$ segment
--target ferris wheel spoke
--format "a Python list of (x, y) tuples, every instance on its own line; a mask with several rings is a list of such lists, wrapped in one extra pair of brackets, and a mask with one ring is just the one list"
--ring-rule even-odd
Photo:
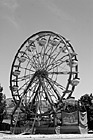
[(27, 94), (27, 92), (32, 84), (36, 76), (35, 73), (32, 78), (30, 80), (28, 84), (25, 88), (23, 94), (23, 96)]
[[(53, 48), (54, 46), (52, 45), (51, 47), (49, 47), (49, 49), (47, 50), (46, 54), (50, 53), (49, 54), (48, 57), (45, 63), (47, 65), (48, 61), (51, 60), (51, 58), (53, 58), (55, 56), (55, 54), (54, 55), (52, 55), (53, 53), (52, 51), (53, 51)], [(52, 56), (51, 55), (52, 55)]]
[(35, 56), (37, 57), (35, 57), (38, 64), (39, 65), (40, 65), (40, 61), (39, 56), (40, 52), (39, 54), (36, 48), (36, 52), (35, 50), (36, 54)]
[(56, 84), (56, 87), (58, 87), (62, 90), (64, 91), (66, 88), (58, 83), (59, 82), (55, 81), (52, 79), (48, 77), (48, 78), (51, 84), (52, 82), (55, 86)]
[[(21, 85), (19, 89), (18, 87), (18, 92), (21, 90), (26, 91), (28, 88), (28, 86), (25, 86), (30, 84), (32, 80), (31, 79), (33, 79), (34, 76), (33, 74), (33, 77), (26, 82), (22, 85)], [(35, 82), (35, 81), (34, 80), (34, 82)]]
[(26, 75), (21, 77), (17, 77), (17, 81), (16, 78), (11, 81), (15, 81), (19, 82), (29, 79), (34, 75), (32, 74), (28, 74), (30, 75)]
[[(30, 80), (28, 80), (28, 81), (24, 83), (24, 84), (20, 86), (21, 87), (17, 89), (16, 92), (17, 93), (19, 93), (19, 91), (24, 89), (24, 87), (28, 84)], [(18, 81), (16, 80), (17, 85), (18, 83)]]
[(62, 52), (59, 51), (53, 59), (52, 62), (51, 61), (50, 59), (49, 64), (52, 63), (54, 63), (54, 62), (60, 54)]
[[(59, 98), (58, 96), (54, 91), (55, 87), (54, 90), (51, 86), (50, 84), (50, 89), (48, 85), (47, 89), (49, 92), (49, 94), (53, 102), (56, 103), (60, 100), (60, 96)], [(57, 93), (57, 90), (56, 91)]]
[(68, 60), (68, 58), (65, 60), (63, 60), (64, 58), (68, 56), (69, 55), (64, 55), (66, 56), (63, 56), (59, 59), (55, 61), (54, 62), (54, 58), (51, 63), (51, 64), (50, 63), (47, 67), (48, 72), (50, 69), (48, 69), (51, 65), (52, 67), (53, 69), (53, 65), (55, 68), (55, 64), (57, 66), (59, 66), (64, 63)]
[(45, 77), (45, 78), (47, 81), (51, 86), (53, 90), (56, 94), (58, 98), (59, 99), (60, 99), (60, 95), (58, 91), (50, 81), (49, 78)]
[(39, 83), (38, 82), (37, 80), (36, 84), (33, 85), (33, 83), (30, 89), (28, 91), (26, 96), (27, 100), (27, 104), (28, 106), (30, 102), (32, 105), (33, 98), (34, 98), (36, 93), (36, 89)]
[(34, 65), (36, 65), (32, 67), (35, 67), (35, 71), (36, 69), (41, 67), (40, 57), (42, 56), (40, 52), (39, 54), (36, 50), (36, 55), (33, 55), (33, 57), (34, 63), (32, 60), (33, 64)]
[(35, 72), (35, 68), (33, 71), (31, 68), (26, 68), (25, 66), (25, 68), (21, 66), (19, 68), (22, 70), (27, 70), (33, 72)]
[[(31, 52), (30, 53), (29, 55), (28, 53), (30, 62), (34, 63), (33, 64), (33, 68), (37, 68), (36, 67), (38, 63), (38, 65), (40, 65), (39, 54), (36, 48), (36, 46), (37, 45), (33, 44), (34, 48), (32, 46), (31, 50), (30, 48), (26, 49)], [(35, 53), (37, 54), (34, 54), (33, 50), (35, 50)], [(33, 48), (33, 49), (32, 50), (32, 48)], [(31, 58), (30, 59), (30, 57), (31, 57)], [(37, 61), (37, 64), (36, 63)], [(35, 65), (35, 66), (34, 67), (34, 65)]]
[(55, 111), (53, 106), (54, 104), (54, 103), (50, 95), (48, 90), (47, 89), (47, 88), (44, 83), (42, 83), (42, 87), (44, 92), (46, 96), (46, 101), (47, 99), (50, 104), (53, 110)]
[(51, 48), (50, 46), (46, 53), (47, 55), (49, 52), (50, 57), (51, 56), (53, 49), (54, 46), (52, 44)]
[[(55, 102), (55, 103), (59, 101), (60, 98), (56, 94), (54, 91), (55, 88), (54, 87), (52, 88), (52, 86), (48, 84), (49, 83), (45, 84), (47, 88), (48, 92), (53, 102)], [(57, 89), (56, 92), (57, 92)], [(48, 84), (48, 85), (47, 84)], [(53, 89), (54, 88), (54, 89)]]
[[(57, 47), (57, 48), (60, 42), (57, 42), (56, 46), (54, 42), (55, 42), (54, 40), (51, 40), (51, 36), (49, 36), (45, 49), (44, 49), (44, 53), (43, 53), (43, 61), (45, 57), (44, 56), (46, 56), (46, 54), (48, 54), (49, 51), (51, 51), (50, 54), (51, 56), (54, 46), (55, 45), (55, 49), (54, 50), (56, 50)], [(48, 58), (46, 58), (46, 60), (44, 61), (43, 65), (45, 65), (46, 67), (47, 61), (49, 61), (49, 57)], [(50, 42), (52, 41), (52, 43), (54, 43), (54, 44), (51, 45), (51, 47), (48, 46), (50, 45)], [(48, 47), (49, 47), (49, 50)], [(54, 41), (54, 42), (53, 41)], [(52, 48), (52, 49), (51, 49)]]
[[(37, 78), (33, 81), (32, 85), (29, 88), (28, 90), (31, 94), (30, 95), (32, 96), (35, 91), (35, 90), (38, 84), (39, 84), (39, 82)], [(32, 94), (32, 95), (31, 95)]]
[(43, 67), (44, 65), (46, 60), (45, 55), (46, 57), (46, 50), (48, 49), (48, 45), (51, 37), (51, 34), (47, 36), (47, 39), (46, 37), (42, 38), (44, 40), (44, 44), (42, 45), (41, 54), (42, 54), (41, 57), (41, 63)]
[(17, 59), (20, 63), (24, 63), (26, 61), (31, 61), (31, 59), (27, 53), (25, 52), (27, 51), (19, 51), (19, 53), (17, 57)]
[[(45, 54), (48, 47), (48, 44), (50, 40), (51, 35), (50, 35), (47, 40), (46, 45), (44, 45), (44, 50), (42, 56), (42, 60), (44, 60)], [(44, 65), (44, 62), (43, 63)]]
[[(26, 53), (25, 51), (26, 57), (23, 55), (21, 57), (24, 56), (25, 58), (24, 62), (25, 60), (31, 63), (32, 61), (32, 66), (35, 70), (37, 67), (36, 59), (35, 55), (32, 55), (31, 59), (30, 56), (26, 54)], [(18, 57), (19, 60), (21, 58), (19, 57)]]
[(32, 100), (32, 104), (34, 104), (37, 96), (38, 96), (41, 86), (41, 84), (39, 83), (37, 88), (35, 92), (35, 94)]
[(41, 66), (40, 55), (41, 54), (36, 51), (36, 59), (38, 66), (39, 69)]
[[(59, 45), (60, 45), (60, 40), (59, 42), (55, 48), (53, 49), (52, 47), (50, 54), (50, 56), (54, 58), (54, 59), (55, 60), (61, 52), (62, 51), (58, 50), (59, 51), (56, 55), (55, 57), (54, 57), (55, 53), (56, 52)], [(51, 59), (46, 59), (48, 60), (48, 64), (52, 63), (51, 62)]]
[[(61, 51), (58, 52), (57, 54), (54, 53), (56, 50), (59, 44), (57, 44), (56, 48), (53, 50), (53, 48), (52, 48), (48, 58), (47, 59), (45, 63), (47, 65), (51, 63), (51, 58), (53, 58), (53, 62), (60, 55)], [(54, 54), (53, 54), (54, 53)]]
[(50, 55), (54, 53), (57, 49), (60, 43), (60, 41), (56, 43), (58, 44), (55, 46), (55, 49), (53, 45), (53, 47), (54, 49), (51, 50)]
[(21, 89), (22, 91), (25, 87), (30, 81), (29, 79), (27, 82), (26, 82), (21, 86), (20, 87), (19, 89), (18, 87), (18, 93)]
[(72, 72), (66, 71), (57, 71), (59, 72), (54, 71), (52, 72), (48, 72), (48, 75), (54, 75), (52, 74), (60, 75), (58, 74), (62, 75), (66, 75)]
[[(60, 65), (62, 65), (65, 61), (63, 62), (61, 62), (57, 64), (56, 63), (52, 64), (50, 68), (48, 68), (48, 70), (49, 72), (54, 69), (58, 67), (60, 67)], [(65, 69), (63, 68), (66, 67), (66, 65), (66, 64), (62, 66), (64, 67), (61, 66), (61, 69)]]
[(37, 62), (35, 56), (33, 56), (30, 62), (31, 63), (31, 67), (35, 70), (37, 69)]
[(52, 87), (47, 81), (45, 84), (47, 91), (49, 95), (49, 97), (51, 97), (52, 102), (58, 102), (59, 98), (54, 91), (54, 88), (53, 90), (54, 86), (52, 89)]
[(30, 102), (30, 108), (28, 109), (31, 109), (33, 104), (35, 103), (36, 97), (40, 88), (40, 86), (39, 82), (38, 82), (34, 85), (33, 89), (33, 91), (31, 87), (32, 93), (32, 95), (30, 95), (28, 101), (28, 106)]

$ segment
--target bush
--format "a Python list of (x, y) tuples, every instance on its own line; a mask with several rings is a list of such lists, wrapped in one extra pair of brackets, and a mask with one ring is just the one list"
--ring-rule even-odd
[(81, 105), (80, 106), (80, 111), (87, 111), (88, 127), (89, 130), (93, 130), (93, 105), (92, 100), (93, 102), (93, 98), (92, 94), (88, 95), (90, 94), (86, 94), (82, 96), (81, 97), (79, 101)]

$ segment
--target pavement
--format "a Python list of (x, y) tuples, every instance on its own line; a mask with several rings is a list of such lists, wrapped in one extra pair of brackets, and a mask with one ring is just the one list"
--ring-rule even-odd
[(52, 134), (48, 135), (40, 134), (33, 135), (29, 134), (25, 135), (27, 134), (20, 134), (14, 135), (16, 134), (11, 134), (10, 131), (0, 131), (0, 140), (6, 139), (7, 140), (8, 139), (13, 140), (17, 139), (16, 140), (22, 139), (23, 140), (27, 139), (27, 140), (31, 139), (29, 140), (48, 140), (49, 139), (53, 140), (66, 139), (64, 140), (69, 139), (71, 140), (72, 138), (73, 140), (76, 139), (82, 140), (81, 139), (91, 140), (89, 139), (93, 140), (93, 131), (87, 134)]
[(60, 134), (46, 135), (26, 135), (18, 134), (18, 135), (3, 133), (4, 132), (0, 132), (0, 140), (3, 139), (7, 139), (5, 140), (9, 139), (13, 140), (14, 139), (18, 140), (16, 139), (23, 139), (21, 140), (26, 139), (36, 140), (34, 139), (39, 140), (37, 139), (41, 140), (52, 139), (50, 140), (55, 139), (55, 140), (62, 139), (91, 139), (89, 138), (93, 139), (93, 134)]

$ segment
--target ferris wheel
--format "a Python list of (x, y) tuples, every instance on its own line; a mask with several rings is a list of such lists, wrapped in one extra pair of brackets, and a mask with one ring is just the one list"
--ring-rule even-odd
[(73, 92), (75, 88), (79, 82), (78, 73), (78, 64), (77, 55), (69, 41), (59, 34), (49, 31), (41, 31), (29, 37), (21, 46), (17, 52), (14, 58), (12, 65), (10, 76), (10, 88), (15, 104), (16, 102), (17, 108), (20, 104), (23, 106), (22, 110), (30, 112), (35, 104), (39, 107), (36, 107), (37, 111), (37, 114), (41, 114), (46, 112), (42, 111), (42, 102), (50, 106), (51, 110), (55, 111), (55, 104), (59, 104), (64, 98), (67, 99), (71, 97)]

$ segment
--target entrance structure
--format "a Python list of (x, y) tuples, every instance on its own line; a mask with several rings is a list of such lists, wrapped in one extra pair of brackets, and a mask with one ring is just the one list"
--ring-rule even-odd
[(69, 41), (70, 40), (67, 40), (62, 36), (56, 33), (49, 31), (41, 31), (29, 37), (21, 46), (18, 50), (14, 58), (12, 65), (10, 76), (10, 89), (15, 103), (15, 107), (12, 114), (11, 119), (11, 124), (15, 131), (15, 128), (20, 126), (24, 129), (20, 132), (25, 131), (26, 132), (30, 131), (32, 133), (40, 132), (39, 129), (40, 127), (47, 128), (47, 132), (48, 132), (48, 128), (52, 129), (54, 131), (56, 126), (62, 125), (62, 120), (63, 119), (59, 118), (59, 123), (58, 120), (57, 115), (61, 113), (62, 112), (63, 104), (63, 99), (69, 99), (72, 95), (73, 92), (75, 88), (78, 84), (79, 83), (78, 70), (78, 64), (77, 55)]

